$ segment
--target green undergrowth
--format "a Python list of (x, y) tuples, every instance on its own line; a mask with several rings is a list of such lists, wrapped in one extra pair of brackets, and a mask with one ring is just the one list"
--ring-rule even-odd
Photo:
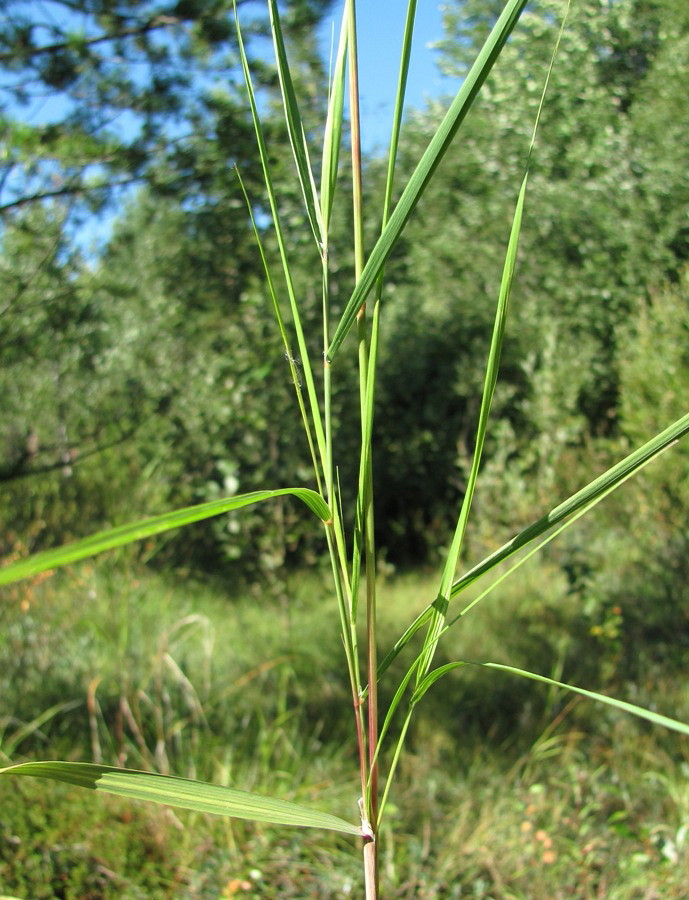
[[(136, 569), (124, 556), (98, 568), (86, 565), (5, 591), (1, 609), (0, 678), (4, 702), (0, 748), (6, 759), (63, 758), (171, 772), (307, 803), (348, 816), (356, 769), (355, 751), (347, 737), (346, 685), (340, 672), (338, 638), (328, 624), (330, 610), (322, 584), (314, 574), (290, 576), (283, 589), (238, 584), (233, 592)], [(381, 863), (390, 897), (680, 897), (689, 877), (689, 750), (684, 739), (567, 695), (493, 673), (478, 680), (469, 672), (450, 677), (431, 691), (414, 728), (391, 803)], [(298, 829), (290, 831), (103, 798), (29, 779), (27, 784), (0, 783), (0, 889), (15, 897), (345, 897), (357, 894), (358, 872), (347, 838)], [(619, 681), (618, 646), (596, 643), (560, 571), (544, 558), (465, 621), (444, 652), (521, 664), (530, 657), (546, 675), (588, 679), (593, 689), (608, 686), (594, 680), (610, 677), (619, 696), (686, 719), (689, 714), (689, 689), (670, 670), (650, 669), (644, 681)], [(383, 648), (429, 593), (428, 576), (415, 572), (381, 578), (380, 640)], [(576, 658), (588, 646), (589, 659)]]

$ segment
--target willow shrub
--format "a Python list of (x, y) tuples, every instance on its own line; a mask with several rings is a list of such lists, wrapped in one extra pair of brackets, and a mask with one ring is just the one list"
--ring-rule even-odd
[[(275, 316), (295, 390), (296, 406), (307, 436), (313, 470), (313, 488), (279, 488), (228, 497), (114, 528), (73, 544), (8, 563), (0, 572), (0, 584), (31, 576), (161, 532), (287, 495), (306, 504), (325, 536), (332, 565), (334, 615), (339, 626), (351, 691), (353, 740), (358, 750), (360, 788), (356, 821), (282, 800), (176, 777), (76, 762), (24, 762), (1, 769), (0, 774), (46, 777), (95, 790), (216, 814), (286, 825), (330, 829), (358, 838), (363, 847), (364, 879), (368, 898), (378, 893), (377, 842), (406, 735), (417, 705), (447, 672), (467, 666), (482, 667), (504, 676), (530, 679), (566, 689), (688, 735), (689, 726), (634, 705), (497, 662), (460, 659), (435, 668), (434, 655), (443, 636), (530, 557), (688, 431), (689, 415), (684, 416), (539, 518), (483, 560), (457, 577), (477, 482), (498, 372), (535, 136), (545, 94), (544, 87), (510, 231), (488, 355), (472, 460), (456, 525), (435, 592), (380, 662), (377, 655), (375, 513), (372, 477), (372, 436), (381, 305), (385, 302), (384, 266), (526, 5), (526, 0), (509, 0), (397, 202), (392, 203), (396, 159), (415, 14), (416, 0), (408, 4), (379, 237), (368, 256), (364, 253), (355, 0), (347, 0), (333, 72), (319, 167), (312, 164), (280, 25), (277, 0), (268, 0), (274, 46), (286, 120), (308, 225), (321, 260), (322, 306), (321, 356), (309, 353), (315, 336), (305, 332), (290, 265), (257, 104), (237, 22), (241, 57), (282, 267), (282, 280), (270, 271), (258, 226), (253, 224)], [(350, 399), (358, 408), (362, 427), (355, 509), (343, 510), (338, 479), (337, 437), (330, 411), (339, 357), (350, 352), (358, 354), (360, 392)], [(330, 298), (330, 228), (345, 132), (343, 111), (346, 92), (349, 96), (349, 135), (352, 169), (354, 287), (341, 315), (334, 319)], [(390, 664), (407, 645), (414, 648), (413, 661), (401, 681), (385, 693), (393, 698), (388, 708), (378, 709), (378, 682), (391, 675)], [(480, 579), (484, 588), (467, 603), (463, 592)], [(396, 716), (393, 739), (390, 726)]]

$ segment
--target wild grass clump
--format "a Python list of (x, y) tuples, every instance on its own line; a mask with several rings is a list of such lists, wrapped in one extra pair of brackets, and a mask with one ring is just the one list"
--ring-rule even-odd
[[(40, 680), (29, 667), (13, 673), (15, 689), (7, 693), (2, 748), (54, 700), (53, 681), (61, 670), (64, 706), (25, 732), (13, 755), (93, 759), (88, 696), (97, 701), (97, 730), (104, 763), (117, 763), (120, 751), (144, 767), (166, 759), (171, 774), (189, 775), (346, 812), (354, 754), (348, 742), (347, 686), (336, 663), (325, 584), (313, 575), (297, 575), (283, 586), (288, 600), (277, 596), (258, 604), (251, 588), (227, 595), (215, 585), (181, 581), (119, 560), (94, 569), (90, 563), (45, 580), (31, 591), (31, 615), (46, 624), (43, 641), (58, 633), (61, 654), (46, 646)], [(524, 681), (524, 692), (456, 675), (422, 707), (411, 728), (382, 839), (381, 870), (390, 897), (477, 896), (594, 896), (603, 890), (630, 897), (642, 883), (672, 896), (686, 879), (687, 775), (689, 760), (681, 738), (625, 716)], [(158, 807), (149, 807), (106, 796), (98, 805), (61, 787), (0, 781), (0, 861), (4, 889), (18, 896), (52, 897), (62, 884), (67, 896), (239, 896), (336, 897), (356, 894), (359, 875), (347, 839)], [(551, 567), (535, 559), (509, 590), (509, 602), (490, 605), (490, 629), (472, 623), (466, 639), (513, 660), (539, 652), (544, 630), (533, 593), (553, 575)], [(430, 572), (382, 577), (379, 587), (391, 601), (379, 623), (381, 640), (394, 635), (434, 580)], [(639, 705), (655, 703), (689, 717), (689, 694), (682, 680), (649, 671), (647, 681), (624, 688)], [(141, 723), (146, 753), (119, 710), (123, 695), (134, 711), (137, 692), (154, 703), (168, 730), (157, 756), (155, 719)], [(125, 646), (110, 639), (113, 629), (88, 629), (92, 616), (106, 620), (118, 606), (147, 629), (131, 629)], [(10, 638), (29, 611), (19, 603), (4, 606), (0, 667), (9, 670), (15, 646)], [(190, 714), (189, 694), (179, 689), (178, 673), (158, 664), (162, 647), (176, 661), (201, 705), (207, 724)], [(310, 638), (304, 652), (293, 652), (294, 631)], [(306, 692), (303, 683), (323, 671), (318, 691)], [(193, 614), (205, 628), (184, 631)], [(526, 649), (524, 630), (538, 635)], [(521, 609), (520, 628), (514, 628), (514, 614)]]

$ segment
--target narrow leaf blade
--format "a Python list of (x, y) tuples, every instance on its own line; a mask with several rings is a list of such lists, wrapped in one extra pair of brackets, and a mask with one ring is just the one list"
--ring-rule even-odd
[(421, 653), (422, 660), (419, 670), (419, 680), (429, 671), (440, 634), (443, 630), (447, 609), (452, 592), (452, 584), (458, 565), (477, 481), (488, 425), (489, 416), (497, 380), (510, 296), (515, 267), (528, 178), (528, 170), (522, 181), (511, 229), (501, 283), (483, 390), (474, 452), (466, 488), (453, 538), (443, 571), (435, 609)]
[(619, 699), (562, 682), (522, 669), (497, 663), (487, 662), (456, 661), (442, 666), (428, 674), (420, 683), (415, 691), (411, 701), (412, 705), (418, 702), (430, 687), (449, 672), (468, 665), (492, 669), (504, 672), (567, 690), (646, 720), (653, 724), (673, 730), (685, 735), (689, 735), (689, 725), (680, 721)]
[(420, 681), (411, 698), (410, 705), (416, 705), (433, 684), (446, 674), (457, 669), (468, 665), (463, 660), (446, 664), (430, 672)]
[(382, 232), (355, 287), (337, 328), (327, 353), (328, 362), (333, 360), (402, 231), (446, 152), (507, 40), (528, 0), (509, 0), (437, 131), (428, 146), (409, 181), (388, 223)]
[[(689, 414), (680, 419), (576, 493), (520, 532), (509, 541), (463, 575), (453, 584), (451, 598), (455, 597), (484, 575), (544, 534), (554, 529), (566, 520), (588, 510), (676, 442), (689, 431)], [(435, 610), (442, 613), (446, 610), (446, 604), (441, 597), (425, 608), (408, 627), (380, 664), (378, 672), (379, 680), (415, 634), (429, 619)], [(546, 545), (556, 534), (552, 533), (537, 549)], [(500, 578), (491, 589), (504, 579)]]
[(324, 241), (323, 228), (309, 156), (307, 143), (294, 87), (291, 76), (278, 9), (277, 0), (269, 0), (270, 19), (279, 78), (288, 132), (301, 186), (307, 214), (318, 246), (322, 247)]
[(321, 185), (321, 213), (323, 224), (324, 239), (327, 243), (328, 233), (336, 186), (342, 130), (345, 87), (345, 67), (347, 54), (348, 32), (346, 18), (343, 17), (329, 101), (323, 145)]
[(301, 488), (257, 491), (191, 506), (103, 531), (78, 541), (53, 549), (41, 552), (0, 568), (0, 586), (93, 556), (103, 551), (121, 546), (192, 523), (200, 521), (275, 497), (292, 495), (303, 501), (325, 524), (333, 518), (329, 507), (319, 494), (309, 489)]
[(434, 609), (434, 605), (428, 605), (417, 617), (399, 638), (380, 664), (378, 670), (378, 680), (380, 680), (389, 667), (416, 633), (432, 616)]
[(142, 800), (217, 815), (265, 822), (273, 824), (326, 829), (361, 836), (361, 828), (333, 815), (296, 804), (218, 785), (177, 777), (84, 763), (46, 761), (24, 763), (0, 769), (0, 775), (17, 775), (45, 778), (96, 791), (104, 792), (135, 800)]
[(318, 399), (307, 345), (303, 329), (292, 276), (287, 254), (285, 237), (278, 212), (277, 196), (274, 188), (269, 161), (269, 155), (258, 111), (248, 60), (246, 54), (235, 0), (233, 0), (238, 45), (241, 63), (246, 85), (252, 119), (254, 126), (268, 198), (285, 279), (297, 342), (301, 359), (312, 421), (314, 427), (320, 459), (323, 464), (326, 458), (326, 444)]
[(655, 724), (689, 736), (689, 725), (672, 718), (659, 714), (622, 700), (565, 683), (525, 670), (505, 665), (494, 663), (469, 663), (473, 665), (478, 665), (537, 681), (548, 685), (562, 688), (631, 714)]
[(581, 509), (593, 500), (619, 484), (670, 445), (678, 440), (689, 432), (689, 414), (687, 414), (591, 482), (579, 491), (518, 533), (513, 538), (466, 573), (454, 583), (451, 596), (454, 597), (484, 574), (540, 536)]

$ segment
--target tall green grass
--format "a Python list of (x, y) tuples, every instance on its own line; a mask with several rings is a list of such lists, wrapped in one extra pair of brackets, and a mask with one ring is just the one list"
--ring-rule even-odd
[[(94, 763), (22, 761), (0, 770), (0, 774), (47, 777), (98, 791), (235, 818), (336, 831), (362, 840), (365, 895), (377, 897), (388, 818), (409, 727), (420, 703), (449, 673), (483, 667), (487, 676), (538, 680), (550, 690), (567, 690), (687, 735), (689, 726), (651, 710), (573, 686), (525, 668), (463, 657), (435, 665), (435, 656), (451, 628), (461, 629), (467, 615), (530, 557), (689, 431), (688, 414), (566, 499), (553, 498), (552, 509), (457, 579), (472, 514), (499, 367), (527, 192), (529, 163), (536, 147), (538, 117), (546, 96), (547, 78), (526, 159), (523, 181), (515, 189), (515, 214), (510, 232), (505, 237), (506, 251), (468, 481), (449, 548), (434, 589), (415, 610), (407, 627), (385, 647), (386, 653), (378, 663), (379, 631), (372, 442), (381, 307), (385, 302), (385, 264), (521, 15), (527, 0), (509, 0), (395, 205), (392, 201), (416, 3), (409, 2), (396, 98), (385, 198), (379, 211), (380, 235), (368, 255), (364, 248), (362, 167), (358, 107), (356, 2), (347, 0), (330, 91), (320, 159), (307, 141), (276, 0), (267, 0), (286, 123), (304, 205), (305, 226), (312, 235), (320, 263), (322, 294), (321, 353), (309, 353), (317, 337), (308, 333), (295, 284), (250, 69), (237, 23), (241, 59), (282, 269), (282, 279), (270, 270), (259, 227), (253, 226), (295, 390), (296, 411), (304, 425), (313, 465), (313, 489), (276, 487), (168, 513), (106, 531), (74, 544), (10, 563), (0, 570), (0, 585), (28, 577), (167, 530), (279, 496), (294, 495), (314, 513), (314, 525), (323, 529), (331, 564), (334, 620), (338, 625), (352, 713), (352, 745), (356, 748), (359, 788), (348, 819), (307, 806), (226, 786), (168, 775), (163, 756), (150, 749), (141, 712), (134, 709), (124, 687), (121, 708), (144, 772), (105, 765), (98, 759), (100, 738), (94, 686), (91, 713)], [(358, 354), (360, 391), (350, 400), (361, 416), (361, 442), (354, 509), (344, 509), (338, 477), (338, 440), (331, 407), (340, 357), (349, 352)], [(354, 283), (345, 306), (337, 315), (331, 297), (330, 223), (335, 203), (352, 203)], [(206, 717), (200, 700), (171, 655), (161, 649), (158, 663), (177, 684), (199, 729)], [(348, 150), (352, 173), (351, 197), (341, 197), (339, 159)], [(349, 141), (345, 141), (345, 96), (349, 98)], [(154, 703), (152, 734), (161, 734)], [(325, 676), (323, 670), (312, 673), (313, 683)], [(189, 619), (182, 627), (202, 624)], [(301, 375), (293, 361), (300, 356)], [(346, 339), (355, 330), (356, 341)]]
[[(15, 759), (91, 759), (92, 745), (87, 705), (91, 687), (103, 761), (146, 768), (135, 731), (119, 716), (122, 696), (136, 712), (136, 695), (146, 694), (163, 717), (165, 750), (171, 772), (269, 794), (347, 814), (355, 787), (346, 674), (338, 664), (341, 649), (322, 572), (295, 573), (284, 582), (284, 595), (262, 598), (249, 586), (205, 584), (135, 567), (118, 554), (56, 573), (37, 585), (27, 579), (8, 590), (0, 614), (1, 750), (23, 729), (24, 739), (11, 750)], [(685, 847), (687, 750), (683, 738), (602, 706), (573, 699), (526, 680), (513, 684), (481, 670), (459, 670), (419, 705), (380, 835), (381, 873), (387, 897), (475, 896), (553, 897), (564, 891), (574, 896), (633, 896), (640, 883), (664, 896), (681, 896), (687, 873)], [(120, 897), (220, 897), (233, 886), (239, 896), (333, 897), (358, 894), (357, 860), (347, 836), (310, 829), (290, 829), (103, 797), (95, 804), (90, 793), (30, 780), (0, 779), (0, 879), (5, 893), (19, 897), (85, 896)], [(588, 642), (591, 660), (576, 652), (578, 603), (554, 560), (541, 555), (476, 615), (439, 647), (439, 664), (455, 658), (460, 641), (478, 657), (508, 659), (521, 667), (538, 658), (540, 670), (558, 677), (557, 646), (569, 639), (568, 670), (585, 684), (596, 683), (595, 653)], [(379, 642), (387, 646), (435, 585), (430, 571), (380, 577)], [(657, 672), (637, 686), (636, 701), (687, 713), (687, 692), (682, 680)], [(194, 688), (205, 717), (195, 719), (174, 671), (160, 661), (168, 652)], [(381, 684), (380, 703), (386, 708), (393, 685), (411, 659), (406, 648)], [(154, 717), (147, 714), (136, 724), (152, 754), (158, 741)], [(47, 710), (61, 696), (65, 706), (32, 730), (37, 710)], [(17, 661), (20, 628), (24, 652)]]

